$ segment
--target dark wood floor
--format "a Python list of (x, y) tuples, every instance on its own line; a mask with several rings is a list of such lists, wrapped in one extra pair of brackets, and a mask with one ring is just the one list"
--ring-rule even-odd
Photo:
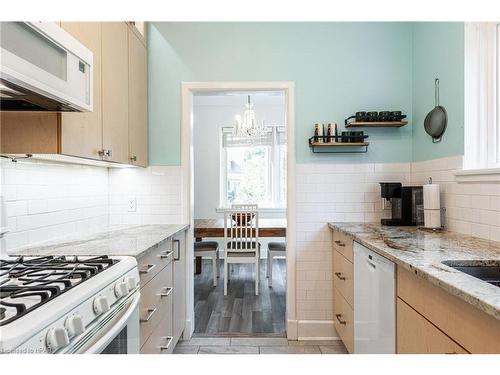
[(269, 289), (266, 274), (267, 259), (261, 260), (259, 294), (255, 296), (254, 286), (255, 282), (253, 265), (235, 263), (228, 287), (228, 295), (224, 298), (223, 289), (223, 260), (221, 259), (219, 264), (220, 272), (217, 287), (212, 286), (212, 269), (210, 260), (203, 260), (203, 273), (194, 277), (195, 329), (195, 336), (286, 336), (285, 314), (286, 310), (286, 259), (274, 259), (273, 268), (273, 287)]

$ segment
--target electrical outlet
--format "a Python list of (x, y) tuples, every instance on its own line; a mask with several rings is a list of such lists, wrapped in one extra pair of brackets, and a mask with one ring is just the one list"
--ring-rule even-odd
[(137, 201), (135, 197), (129, 197), (128, 200), (128, 206), (127, 211), (130, 212), (136, 212), (137, 208)]

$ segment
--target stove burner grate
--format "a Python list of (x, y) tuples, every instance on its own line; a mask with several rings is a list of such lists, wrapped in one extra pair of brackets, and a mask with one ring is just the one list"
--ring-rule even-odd
[(7, 324), (17, 319), (103, 271), (119, 261), (106, 256), (88, 257), (49, 256), (32, 258), (26, 258), (22, 256), (12, 260), (0, 259), (0, 326)]

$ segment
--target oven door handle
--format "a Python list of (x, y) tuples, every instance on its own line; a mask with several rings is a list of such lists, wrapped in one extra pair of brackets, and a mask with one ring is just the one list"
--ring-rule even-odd
[[(120, 332), (127, 325), (127, 321), (138, 307), (141, 292), (137, 291), (127, 299), (121, 302), (123, 309), (119, 312), (100, 328), (99, 323), (101, 322), (113, 313), (113, 310), (101, 318), (92, 329), (96, 330), (89, 335), (78, 340), (87, 340), (79, 346), (79, 342), (75, 342), (66, 353), (100, 354), (106, 347)], [(93, 336), (100, 337), (95, 341), (93, 341)]]

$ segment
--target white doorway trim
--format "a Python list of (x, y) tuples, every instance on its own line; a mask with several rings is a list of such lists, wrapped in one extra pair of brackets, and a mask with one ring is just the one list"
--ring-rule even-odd
[[(286, 232), (287, 246), (287, 288), (286, 292), (287, 334), (288, 339), (296, 340), (298, 336), (298, 329), (296, 313), (296, 271), (295, 236), (296, 231), (295, 200), (295, 150), (294, 131), (295, 127), (294, 104), (294, 82), (288, 81), (264, 81), (260, 82), (250, 81), (209, 81), (205, 82), (181, 82), (181, 93), (182, 110), (181, 119), (181, 158), (182, 180), (182, 205), (183, 209), (182, 216), (183, 222), (190, 224), (186, 243), (187, 259), (194, 259), (193, 247), (194, 207), (193, 148), (192, 130), (193, 126), (193, 95), (198, 92), (217, 91), (284, 91), (286, 99), (287, 156), (287, 228)], [(194, 330), (194, 269), (192, 261), (187, 261), (187, 310), (186, 325), (183, 338), (190, 338)]]

